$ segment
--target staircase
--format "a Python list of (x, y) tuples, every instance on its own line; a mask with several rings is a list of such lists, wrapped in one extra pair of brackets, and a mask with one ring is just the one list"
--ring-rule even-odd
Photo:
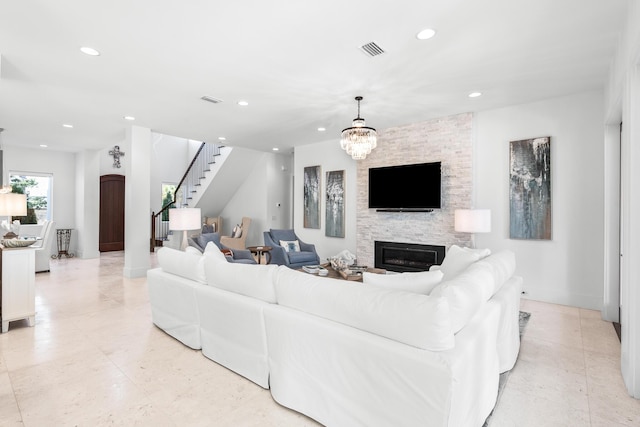
[(194, 157), (176, 188), (172, 202), (164, 205), (158, 213), (152, 212), (151, 217), (151, 232), (150, 251), (153, 252), (156, 247), (162, 246), (168, 239), (171, 233), (169, 229), (169, 222), (163, 219), (163, 213), (174, 207), (195, 207), (198, 201), (193, 199), (197, 197), (198, 190), (202, 188), (203, 181), (215, 174), (215, 166), (220, 167), (226, 158), (231, 149), (224, 150), (225, 146), (203, 142), (200, 146)]

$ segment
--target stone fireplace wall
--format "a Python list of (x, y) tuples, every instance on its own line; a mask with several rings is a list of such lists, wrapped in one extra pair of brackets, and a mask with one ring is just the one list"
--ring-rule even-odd
[[(358, 192), (357, 197), (357, 234), (356, 239), (358, 264), (374, 266), (374, 241), (379, 240), (384, 241), (440, 245), (449, 247), (453, 244), (468, 246), (471, 240), (470, 234), (454, 232), (454, 210), (460, 208), (471, 208), (472, 199), (472, 113), (466, 113), (383, 130), (379, 135), (377, 148), (364, 160), (358, 162), (357, 171)], [(391, 166), (407, 164), (433, 162), (442, 161), (442, 208), (431, 212), (379, 212), (368, 208), (368, 169), (372, 167)]]

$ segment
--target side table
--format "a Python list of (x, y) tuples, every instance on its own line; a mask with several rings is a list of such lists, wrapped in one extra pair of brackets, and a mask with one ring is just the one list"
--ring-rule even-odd
[(57, 245), (58, 253), (51, 256), (51, 258), (56, 259), (60, 259), (63, 255), (69, 258), (73, 257), (74, 255), (73, 253), (69, 253), (69, 249), (72, 229), (57, 229)]
[(264, 255), (265, 259), (265, 263), (268, 264), (270, 263), (271, 259), (270, 251), (272, 250), (272, 246), (250, 246), (246, 248), (253, 254), (257, 255), (257, 260), (258, 264), (260, 264), (262, 255)]

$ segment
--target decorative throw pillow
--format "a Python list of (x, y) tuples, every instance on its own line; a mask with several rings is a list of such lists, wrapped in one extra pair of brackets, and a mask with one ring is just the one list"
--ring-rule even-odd
[(215, 228), (214, 225), (203, 224), (201, 231), (202, 234), (206, 234), (213, 233), (215, 232)]
[(473, 263), (477, 261), (481, 258), (481, 254), (474, 251), (467, 251), (456, 245), (452, 245), (446, 255), (441, 265), (441, 271), (443, 272), (445, 280), (450, 280), (468, 267)]
[(240, 238), (242, 235), (242, 226), (240, 225), (236, 225), (233, 229), (232, 233), (232, 237), (235, 238)]
[(413, 272), (409, 272), (397, 274), (380, 274), (365, 272), (363, 274), (363, 283), (389, 289), (398, 290), (427, 295), (440, 283), (444, 275), (440, 270), (435, 271)]
[(287, 241), (280, 240), (279, 243), (285, 250), (287, 252), (300, 252), (300, 249), (299, 240)]

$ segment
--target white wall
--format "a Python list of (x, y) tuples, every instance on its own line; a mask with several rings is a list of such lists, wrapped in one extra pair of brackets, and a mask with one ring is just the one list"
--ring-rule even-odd
[[(223, 217), (222, 226), (222, 235), (230, 235), (234, 226), (241, 223), (242, 217), (250, 217), (252, 220), (246, 242), (246, 246), (264, 245), (263, 232), (271, 228), (290, 228), (289, 215), (291, 208), (289, 193), (288, 189), (291, 181), (291, 160), (289, 156), (269, 153), (263, 153), (253, 169), (246, 171), (247, 177), (224, 208), (218, 215)], [(276, 203), (280, 203), (281, 207), (276, 207)]]
[[(513, 250), (517, 258), (517, 274), (524, 277), (525, 298), (600, 310), (602, 306), (603, 250), (604, 147), (603, 143), (604, 125), (603, 92), (595, 91), (528, 104), (514, 106), (477, 113), (475, 122), (474, 185), (476, 205), (491, 209), (493, 228), (491, 233), (476, 235), (477, 247), (488, 247), (495, 251), (506, 248)], [(551, 136), (552, 241), (509, 240), (509, 141), (544, 136)]]
[[(608, 218), (615, 216), (618, 212), (622, 212), (620, 225), (608, 220), (605, 232), (608, 255), (618, 252), (617, 261), (613, 256), (605, 260), (605, 292), (609, 311), (615, 310), (615, 296), (619, 285), (621, 336), (621, 368), (624, 381), (629, 393), (636, 398), (640, 398), (640, 290), (637, 285), (640, 281), (640, 265), (637, 261), (640, 257), (640, 184), (640, 170), (637, 166), (640, 160), (640, 2), (629, 2), (629, 10), (619, 43), (618, 49), (610, 70), (606, 93), (606, 118), (609, 131), (606, 136), (607, 152), (616, 151), (609, 145), (620, 143), (621, 160), (618, 164), (614, 155), (608, 157), (606, 174), (607, 192), (616, 191), (616, 184), (619, 180), (623, 196), (620, 211), (610, 206), (607, 210)], [(621, 140), (610, 130), (617, 127), (621, 121), (623, 125), (623, 134)], [(608, 193), (607, 200), (616, 197)], [(621, 239), (617, 238), (616, 234), (621, 234)], [(615, 174), (621, 169), (620, 176)]]
[[(5, 166), (8, 172), (21, 172), (44, 173), (53, 174), (52, 187), (52, 220), (56, 222), (56, 228), (76, 228), (75, 211), (76, 193), (75, 176), (76, 170), (75, 153), (55, 151), (44, 149), (29, 149), (13, 146), (8, 146), (3, 149)], [(76, 237), (73, 232), (70, 247), (71, 252), (76, 250)], [(57, 252), (55, 243), (52, 250)]]
[(156, 133), (152, 133), (151, 162), (150, 199), (151, 210), (158, 213), (162, 206), (162, 183), (169, 183), (178, 184), (184, 174), (191, 159), (189, 155), (192, 149), (192, 145), (189, 140)]
[[(339, 139), (296, 147), (294, 158), (294, 197), (293, 221), (295, 232), (302, 241), (314, 244), (322, 262), (345, 249), (356, 255), (356, 229), (357, 223), (356, 219), (357, 199), (357, 163), (340, 148)], [(345, 238), (325, 237), (325, 208), (326, 172), (336, 170), (345, 170)], [(320, 229), (303, 228), (303, 172), (305, 167), (321, 165), (321, 211)]]

